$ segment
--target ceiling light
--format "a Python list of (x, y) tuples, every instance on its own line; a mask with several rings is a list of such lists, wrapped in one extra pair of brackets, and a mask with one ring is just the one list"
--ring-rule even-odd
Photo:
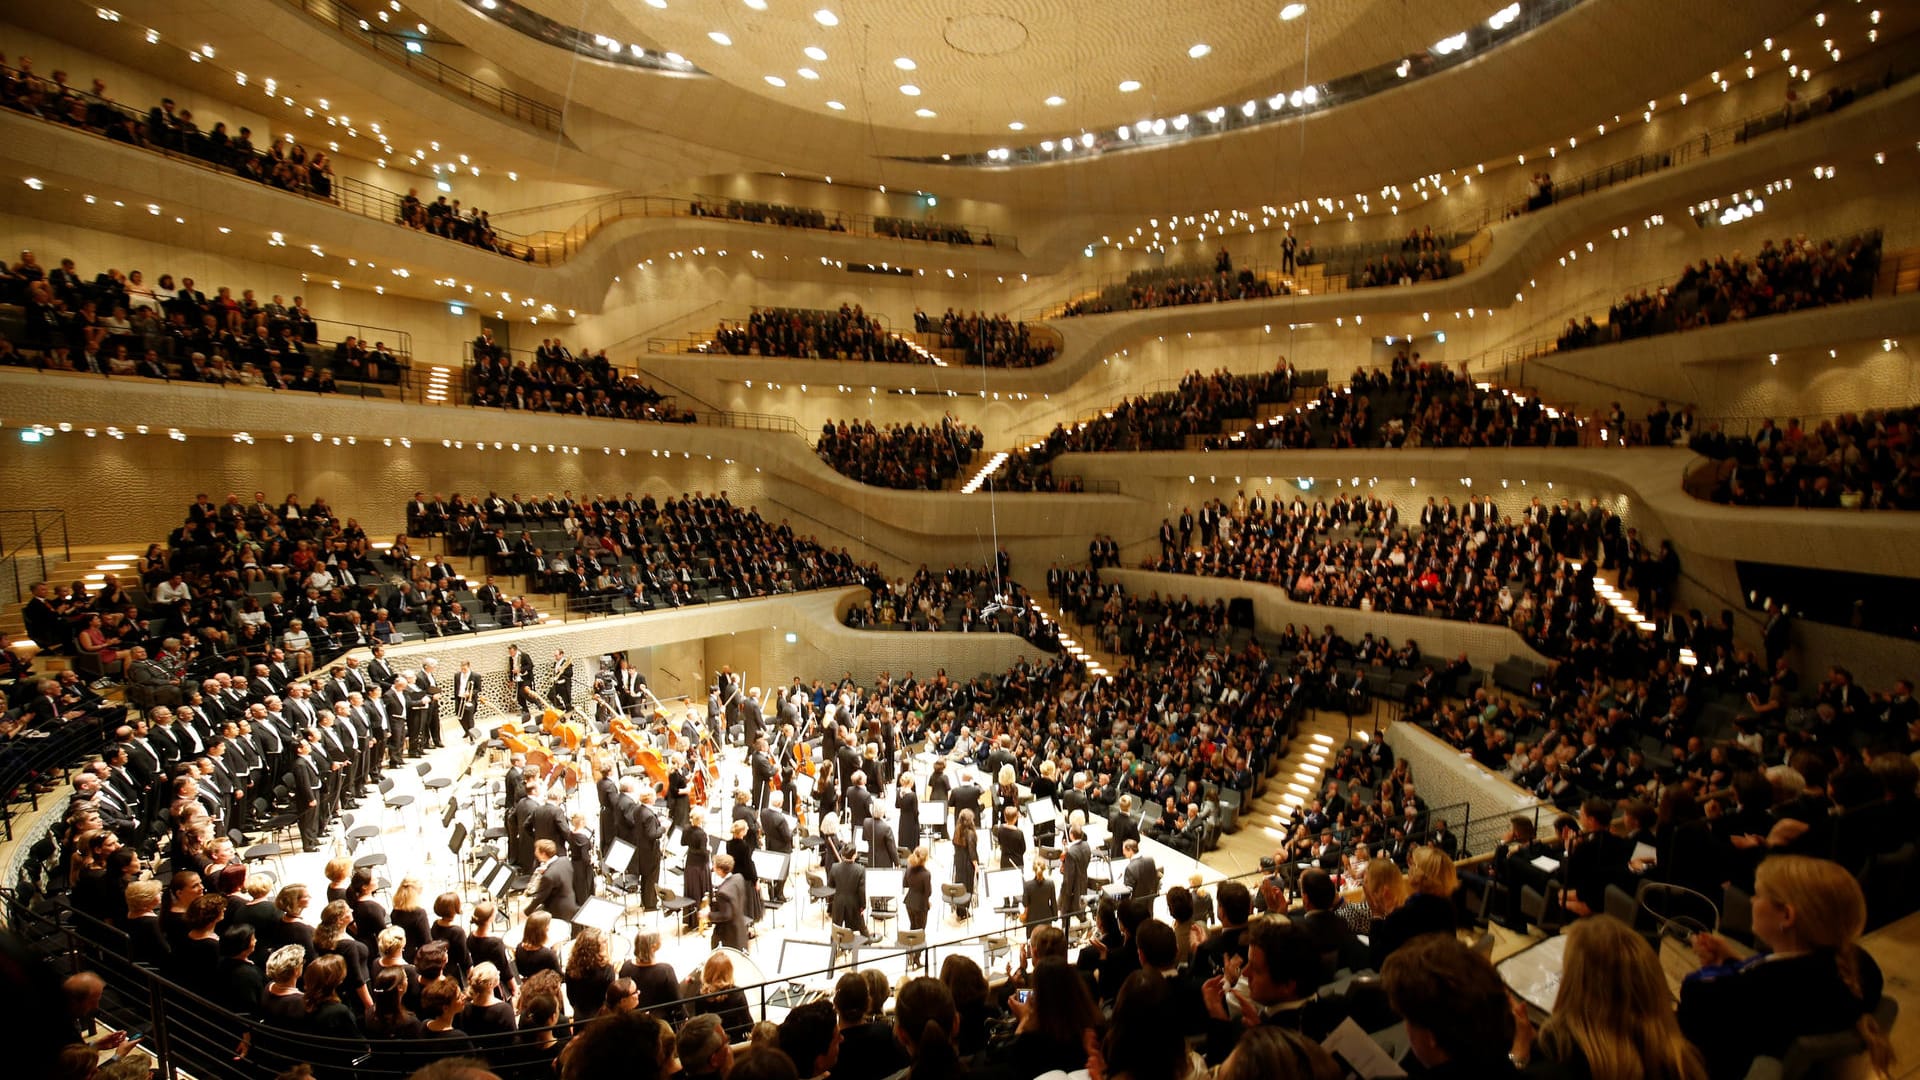
[(1283, 21), (1292, 21), (1306, 12), (1306, 4), (1298, 2), (1292, 2), (1282, 7), (1279, 13), (1279, 18)]
[(649, 6), (659, 9), (665, 9), (667, 5), (665, 0), (646, 0)]
[(1119, 91), (1123, 93), (1129, 93), (1137, 91), (1141, 88), (1141, 83), (1136, 80), (1128, 79), (1123, 81), (1118, 84)]
[(708, 35), (711, 40), (715, 43), (722, 46), (731, 46), (732, 42), (731, 38), (725, 33), (720, 31), (711, 31)]
[(828, 59), (828, 55), (824, 50), (817, 46), (808, 46), (803, 50), (805, 55), (811, 59), (818, 62), (823, 62)]
[(915, 115), (922, 118), (933, 118), (938, 115), (935, 111), (927, 108), (920, 108), (915, 110)]
[(1091, 132), (1081, 134), (1081, 144), (1083, 148), (1089, 149), (1093, 147), (1095, 141), (1095, 137)]
[(778, 88), (784, 88), (787, 84), (783, 78), (776, 75), (769, 74), (763, 77), (768, 84)]
[(801, 67), (797, 70), (797, 74), (803, 78), (811, 80), (815, 80), (820, 77), (818, 73), (810, 68)]
[(899, 91), (904, 95), (912, 97), (919, 96), (921, 92), (920, 88), (912, 84), (904, 84), (899, 87)]
[(1013, 131), (1023, 131), (1026, 125), (1020, 121), (1013, 121), (1008, 124), (1008, 128)]
[(27, 177), (23, 182), (32, 190), (39, 191), (43, 189), (44, 185), (43, 181), (36, 177)]
[(825, 27), (833, 27), (839, 24), (839, 18), (832, 10), (823, 8), (814, 12), (813, 17), (816, 22)]
[(763, 11), (767, 10), (768, 6), (767, 0), (742, 0), (750, 8), (757, 11)]
[(842, 111), (847, 107), (842, 103), (836, 100), (830, 100), (826, 102), (827, 107), (836, 111)]
[(686, 65), (687, 61), (679, 53), (670, 51), (665, 54), (665, 58), (670, 62), (677, 65)]
[(1052, 95), (1045, 99), (1044, 104), (1050, 107), (1058, 107), (1065, 104), (1065, 98), (1059, 95)]
[(1205, 43), (1197, 43), (1189, 48), (1188, 53), (1189, 57), (1193, 59), (1199, 59), (1208, 55), (1211, 51), (1211, 46)]
[(911, 71), (917, 68), (917, 63), (910, 58), (904, 56), (896, 58), (893, 62), (897, 69), (904, 71)]

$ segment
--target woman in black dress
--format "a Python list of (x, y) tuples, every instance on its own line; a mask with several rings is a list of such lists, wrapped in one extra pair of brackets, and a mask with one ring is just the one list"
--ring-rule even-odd
[(354, 868), (347, 887), (347, 896), (352, 912), (351, 936), (371, 952), (377, 948), (378, 933), (390, 924), (387, 910), (373, 895), (376, 883), (372, 869), (368, 867)]
[(616, 978), (616, 972), (610, 961), (606, 938), (600, 930), (588, 927), (582, 929), (573, 941), (564, 974), (566, 994), (570, 1009), (575, 1016), (584, 1018), (592, 1015), (604, 1005), (608, 985)]
[(464, 982), (473, 965), (468, 952), (468, 935), (466, 929), (458, 922), (462, 907), (459, 893), (448, 892), (440, 895), (435, 901), (434, 912), (437, 918), (429, 928), (429, 939), (446, 943), (448, 950), (447, 974)]
[(733, 962), (725, 952), (721, 951), (710, 956), (702, 971), (702, 993), (715, 996), (703, 997), (696, 1007), (696, 1014), (713, 1013), (719, 1017), (730, 1042), (743, 1041), (754, 1024), (746, 995), (735, 987)]
[(367, 1035), (376, 1039), (416, 1039), (421, 1037), (422, 1023), (407, 1007), (405, 1001), (409, 978), (404, 967), (390, 967), (382, 970), (372, 980), (370, 990), (374, 1005), (366, 1026)]
[(361, 1011), (342, 1003), (340, 993), (349, 963), (337, 954), (321, 955), (305, 967), (303, 975), (303, 987), (307, 1009), (304, 1028), (306, 1036), (332, 1040), (324, 1044), (310, 1043), (303, 1046), (302, 1059), (314, 1065), (316, 1074), (327, 1077), (352, 1075), (352, 1063), (365, 1053), (365, 1044), (361, 1041), (360, 1020)]
[(522, 940), (515, 948), (513, 956), (514, 965), (521, 978), (529, 978), (541, 971), (561, 971), (561, 966), (554, 950), (547, 946), (547, 939), (552, 916), (548, 912), (540, 911), (528, 916), (523, 927)]
[(926, 865), (929, 858), (929, 850), (924, 846), (918, 846), (909, 853), (903, 877), (904, 889), (903, 907), (908, 914), (910, 930), (923, 931), (926, 926), (933, 889), (932, 875)]
[(410, 963), (419, 947), (432, 939), (429, 915), (421, 905), (422, 885), (418, 879), (408, 877), (403, 879), (395, 889), (392, 902), (391, 924), (400, 927), (406, 934), (405, 957)]
[(658, 1018), (676, 1026), (682, 1021), (682, 1010), (677, 1006), (665, 1008), (669, 1003), (677, 1001), (681, 995), (677, 976), (671, 965), (655, 960), (661, 939), (657, 932), (644, 929), (636, 932), (632, 959), (621, 966), (618, 976), (631, 980), (639, 994), (639, 1009), (651, 1011)]
[[(363, 1014), (371, 1005), (371, 997), (366, 985), (369, 972), (368, 949), (347, 934), (352, 922), (352, 915), (346, 901), (334, 901), (324, 908), (314, 939), (315, 951), (318, 956), (335, 955), (340, 957), (344, 965), (339, 992), (342, 997), (354, 1002)], [(313, 994), (309, 990), (310, 1005)]]
[[(975, 815), (972, 810), (964, 810), (959, 815), (953, 838), (954, 852), (953, 881), (965, 887), (969, 895), (974, 893), (977, 879), (978, 857)], [(969, 909), (963, 906), (955, 909), (956, 918), (963, 920), (969, 917)]]
[(703, 827), (705, 818), (703, 810), (696, 808), (689, 811), (686, 828), (682, 831), (682, 841), (687, 850), (683, 877), (684, 895), (696, 903), (687, 908), (682, 918), (687, 931), (698, 927), (699, 902), (705, 898), (711, 886), (711, 851), (707, 835)]
[(422, 1038), (436, 1041), (437, 1056), (444, 1057), (470, 1056), (474, 1053), (473, 1044), (467, 1033), (456, 1026), (456, 1021), (466, 1004), (466, 995), (459, 984), (450, 979), (442, 979), (426, 987), (422, 995), (422, 1012), (428, 1017), (421, 1032)]
[(225, 898), (213, 895), (202, 895), (191, 902), (183, 919), (184, 935), (176, 942), (163, 970), (171, 980), (208, 998), (218, 998), (215, 980), (221, 959), (218, 925), (226, 910)]
[(493, 963), (500, 974), (502, 995), (511, 997), (515, 992), (520, 976), (513, 962), (513, 957), (503, 940), (491, 933), (496, 909), (493, 901), (483, 899), (475, 905), (472, 917), (471, 931), (467, 939), (468, 956), (474, 968), (483, 963)]
[(511, 1003), (500, 999), (497, 993), (500, 981), (500, 973), (490, 962), (475, 966), (467, 982), (468, 1000), (458, 1026), (471, 1036), (482, 1039), (490, 1035), (502, 1034), (514, 1031), (516, 1027), (515, 1014)]

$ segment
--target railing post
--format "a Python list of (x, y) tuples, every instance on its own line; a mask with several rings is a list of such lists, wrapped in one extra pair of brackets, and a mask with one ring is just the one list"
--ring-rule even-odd
[(170, 1032), (165, 997), (159, 980), (143, 971), (148, 983), (152, 1028), (153, 1050), (159, 1062), (159, 1073), (163, 1080), (175, 1080), (176, 1072), (170, 1045)]

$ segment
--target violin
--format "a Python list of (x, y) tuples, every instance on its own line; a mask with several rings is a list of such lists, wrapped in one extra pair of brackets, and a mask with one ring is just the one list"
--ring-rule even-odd
[(809, 745), (803, 740), (797, 738), (792, 747), (794, 762), (794, 771), (811, 777), (816, 776), (817, 768), (812, 759)]

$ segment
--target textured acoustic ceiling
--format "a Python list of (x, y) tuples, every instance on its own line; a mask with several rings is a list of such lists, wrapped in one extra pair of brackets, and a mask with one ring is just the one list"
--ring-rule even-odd
[[(587, 8), (581, 27), (676, 52), (713, 76), (770, 101), (830, 116), (931, 133), (991, 136), (1012, 130), (1073, 131), (1270, 95), (1419, 51), (1484, 19), (1497, 7), (1488, 0), (1309, 0), (1295, 18), (1283, 21), (1281, 0), (1196, 0), (1182, 4), (1119, 0), (757, 0), (663, 0), (618, 0)], [(824, 8), (836, 22), (829, 27), (815, 16)]]

